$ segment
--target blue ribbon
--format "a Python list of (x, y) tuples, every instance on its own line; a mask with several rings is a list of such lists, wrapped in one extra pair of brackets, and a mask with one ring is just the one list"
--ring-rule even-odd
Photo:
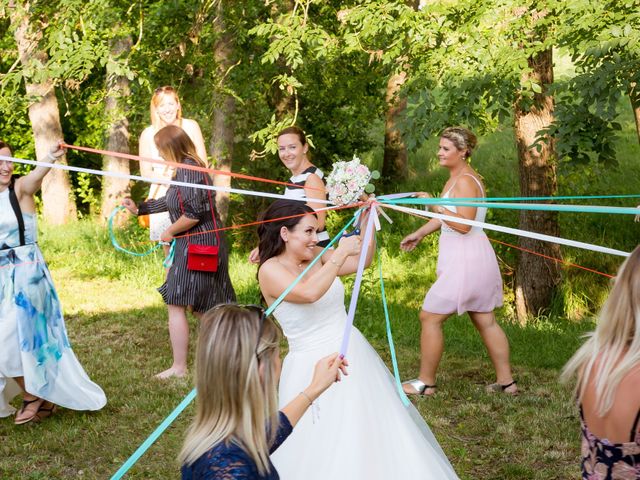
[(108, 230), (111, 242), (115, 249), (122, 252), (126, 253), (130, 255), (141, 257), (146, 256), (152, 253), (159, 248), (160, 248), (161, 244), (159, 243), (147, 251), (142, 253), (131, 251), (124, 248), (120, 246), (115, 237), (113, 230), (113, 220), (116, 214), (126, 209), (122, 206), (117, 206), (111, 213), (108, 219)]
[(411, 403), (403, 389), (400, 377), (392, 334), (385, 290), (382, 269), (382, 261), (379, 248), (376, 244), (376, 249), (378, 260), (381, 291), (382, 302), (385, 316), (387, 337), (389, 345), (389, 349), (392, 363), (396, 386), (400, 397), (404, 405), (407, 406)]
[[(125, 462), (111, 478), (111, 480), (120, 480), (153, 444), (161, 435), (196, 397), (196, 390), (194, 387), (180, 403), (162, 422), (147, 438)], [(330, 242), (302, 272), (266, 310), (264, 315), (270, 315), (310, 269), (322, 256), (342, 235), (347, 229), (356, 219), (355, 215)]]
[(457, 198), (403, 198), (401, 199), (385, 199), (381, 200), (382, 203), (395, 204), (434, 205), (448, 205), (474, 207), (485, 207), (499, 209), (528, 210), (554, 211), (563, 212), (597, 213), (638, 215), (640, 212), (640, 208), (601, 206), (567, 205), (547, 204), (526, 204), (490, 202), (485, 199), (481, 201), (467, 201)]

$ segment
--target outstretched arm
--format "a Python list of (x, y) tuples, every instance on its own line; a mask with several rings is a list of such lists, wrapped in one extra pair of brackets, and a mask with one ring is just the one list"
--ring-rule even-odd
[[(313, 303), (322, 297), (328, 290), (348, 257), (360, 254), (360, 242), (359, 237), (342, 238), (340, 244), (327, 262), (323, 264), (321, 268), (315, 268), (312, 273), (308, 273), (302, 280), (295, 285), (285, 298), (286, 301), (293, 303)], [(274, 257), (263, 264), (258, 273), (258, 279), (262, 293), (269, 305), (288, 288), (297, 276)], [(316, 247), (316, 254), (320, 253), (322, 248)]]
[[(16, 195), (21, 202), (24, 197), (32, 197), (41, 187), (43, 179), (50, 170), (50, 167), (37, 166), (26, 175), (16, 180)], [(58, 143), (52, 147), (45, 159), (37, 159), (40, 161), (45, 161), (54, 163), (65, 154), (65, 149), (61, 148)]]

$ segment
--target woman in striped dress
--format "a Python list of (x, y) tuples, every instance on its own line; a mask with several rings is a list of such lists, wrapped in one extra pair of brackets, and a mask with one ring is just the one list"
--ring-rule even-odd
[[(167, 242), (176, 241), (173, 263), (168, 272), (165, 283), (158, 289), (168, 307), (169, 329), (174, 361), (170, 368), (158, 374), (158, 379), (174, 376), (184, 376), (187, 372), (187, 361), (189, 330), (186, 314), (187, 307), (191, 307), (193, 313), (198, 318), (206, 311), (221, 303), (235, 302), (235, 293), (228, 274), (228, 250), (222, 233), (213, 231), (223, 226), (214, 211), (215, 193), (210, 190), (171, 185), (164, 197), (145, 201), (137, 205), (130, 199), (125, 199), (122, 204), (134, 214), (147, 214), (168, 211), (172, 223), (161, 235), (161, 240)], [(167, 161), (194, 166), (205, 167), (189, 137), (180, 127), (169, 125), (155, 133), (154, 140), (161, 156)], [(189, 244), (219, 246), (217, 271), (189, 270), (187, 252)], [(184, 168), (177, 168), (172, 180), (185, 183), (213, 185), (211, 179), (207, 173)]]
[[(289, 199), (302, 201), (306, 199), (306, 204), (315, 210), (327, 206), (322, 203), (317, 203), (312, 200), (327, 200), (323, 172), (309, 161), (307, 154), (309, 146), (305, 134), (299, 127), (291, 126), (280, 131), (277, 138), (278, 150), (279, 157), (283, 163), (291, 172), (289, 183), (294, 185), (285, 187), (284, 196)], [(318, 220), (318, 246), (325, 247), (330, 243), (330, 237), (325, 229), (326, 211), (320, 210), (315, 212)], [(249, 259), (252, 263), (259, 263), (259, 251), (256, 247), (250, 254)]]

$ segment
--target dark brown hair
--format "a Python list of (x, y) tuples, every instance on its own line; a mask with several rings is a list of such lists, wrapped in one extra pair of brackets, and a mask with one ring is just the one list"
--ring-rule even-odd
[(294, 229), (306, 213), (315, 215), (314, 209), (299, 201), (281, 199), (274, 202), (260, 215), (259, 220), (263, 221), (276, 219), (298, 215), (292, 218), (284, 218), (280, 220), (262, 223), (258, 226), (259, 246), (260, 266), (269, 259), (282, 253), (285, 248), (285, 243), (280, 235), (280, 231), (283, 226), (290, 230)]

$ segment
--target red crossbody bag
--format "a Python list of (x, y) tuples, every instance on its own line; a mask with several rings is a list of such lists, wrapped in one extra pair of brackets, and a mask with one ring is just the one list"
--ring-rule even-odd
[[(194, 271), (216, 272), (218, 268), (218, 258), (220, 241), (214, 209), (212, 200), (211, 191), (207, 190), (209, 202), (216, 238), (217, 245), (207, 245), (193, 244), (189, 242), (189, 236), (187, 236), (187, 269)], [(177, 191), (183, 215), (184, 213), (184, 208), (179, 188)], [(205, 174), (205, 184), (208, 184)]]

